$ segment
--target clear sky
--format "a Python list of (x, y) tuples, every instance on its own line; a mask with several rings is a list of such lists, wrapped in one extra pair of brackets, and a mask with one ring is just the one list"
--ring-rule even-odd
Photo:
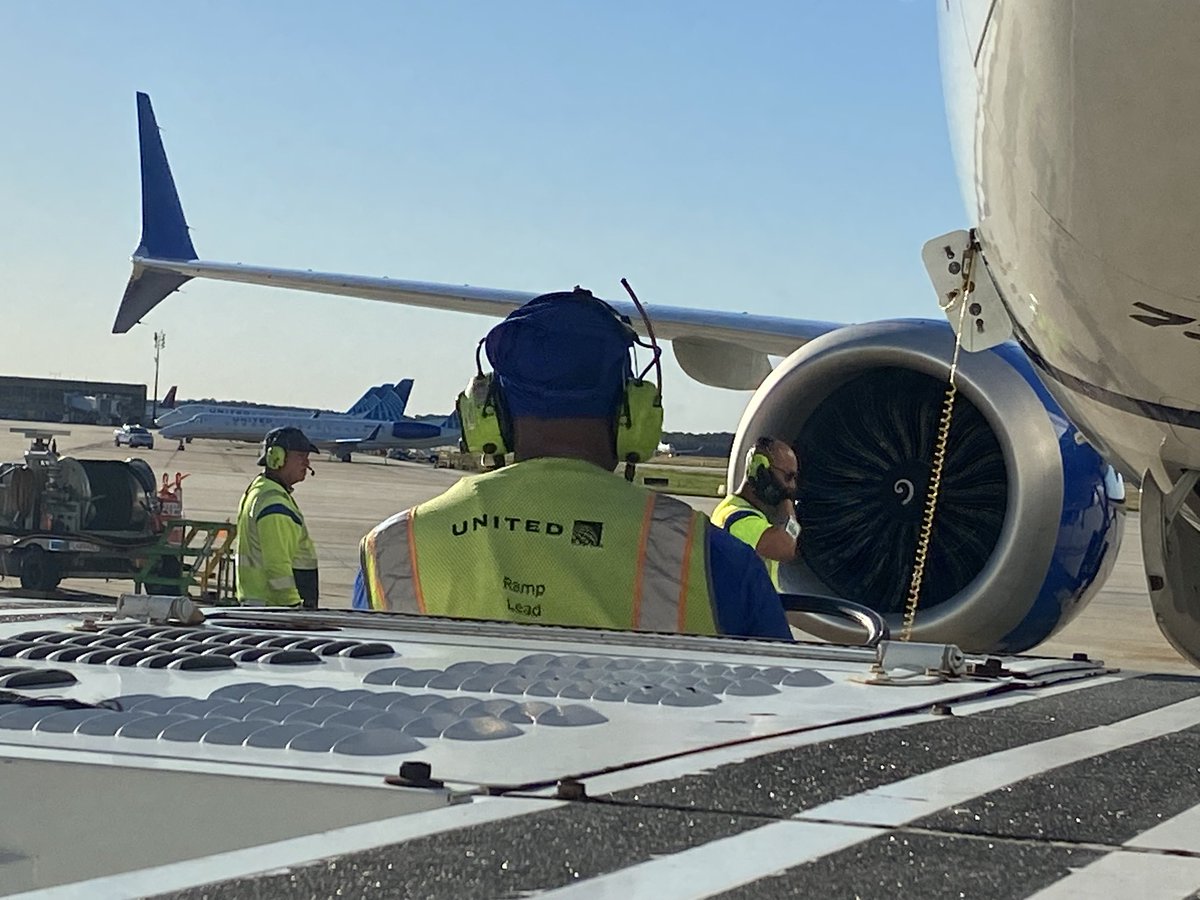
[[(147, 382), (153, 379), (153, 331), (166, 330), (159, 390), (178, 382), (181, 394), (345, 409), (372, 384), (414, 377), (411, 412), (446, 412), (473, 369), (473, 347), (493, 320), (366, 301), (193, 280), (125, 336), (109, 333), (141, 229), (134, 91), (151, 94), (198, 254), (206, 259), (540, 291), (585, 285), (601, 296), (620, 297), (624, 275), (647, 302), (841, 321), (939, 314), (918, 255), (925, 239), (964, 225), (944, 121), (932, 0), (786, 0), (740, 4), (710, 0), (323, 2), (217, 0), (177, 3), (0, 0), (0, 268), (4, 338), (0, 374)], [(684, 376), (666, 352), (667, 429), (732, 430), (749, 395), (703, 387)]]

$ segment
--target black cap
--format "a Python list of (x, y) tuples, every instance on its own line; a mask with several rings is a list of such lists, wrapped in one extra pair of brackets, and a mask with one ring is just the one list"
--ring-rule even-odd
[(266, 466), (266, 453), (269, 447), (279, 447), (287, 451), (293, 451), (305, 453), (320, 453), (319, 448), (311, 442), (299, 428), (289, 426), (273, 429), (265, 435), (257, 465)]

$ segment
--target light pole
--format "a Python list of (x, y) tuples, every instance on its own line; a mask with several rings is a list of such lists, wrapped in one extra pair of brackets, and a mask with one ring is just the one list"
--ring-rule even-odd
[(154, 332), (154, 341), (155, 353), (154, 357), (155, 367), (152, 413), (152, 425), (156, 424), (157, 416), (157, 402), (160, 352), (165, 345), (165, 331), (160, 332)]

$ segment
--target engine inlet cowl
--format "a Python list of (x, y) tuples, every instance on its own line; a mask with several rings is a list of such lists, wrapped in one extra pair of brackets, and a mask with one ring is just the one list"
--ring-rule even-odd
[[(1021, 350), (1012, 344), (960, 357), (947, 446), (912, 639), (956, 643), (968, 650), (1017, 652), (1041, 642), (1081, 609), (1112, 564), (1121, 533), (1115, 503), (1106, 492), (1112, 472), (1093, 449), (1074, 440), (1075, 429), (1038, 381)], [(898, 633), (913, 576), (918, 540), (929, 493), (931, 467), (948, 381), (954, 339), (946, 323), (914, 320), (849, 326), (816, 339), (789, 356), (759, 388), (738, 425), (728, 483), (739, 484), (746, 451), (761, 434), (785, 440), (797, 450), (802, 475), (797, 514), (803, 527), (798, 560), (780, 568), (781, 590), (841, 597), (876, 609)], [(805, 616), (801, 627), (830, 640), (853, 641), (853, 630), (828, 618)]]

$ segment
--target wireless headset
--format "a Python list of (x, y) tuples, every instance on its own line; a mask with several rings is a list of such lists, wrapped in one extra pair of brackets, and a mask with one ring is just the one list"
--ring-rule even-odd
[[(645, 311), (626, 281), (621, 279), (643, 318), (651, 343), (653, 359), (640, 374), (625, 380), (616, 416), (616, 454), (619, 460), (631, 465), (650, 459), (657, 450), (662, 434), (663, 411), (662, 407), (660, 349)], [(456, 405), (461, 421), (462, 437), (461, 442), (463, 450), (501, 457), (512, 449), (511, 425), (499, 381), (493, 373), (483, 373), (480, 355), (484, 340), (476, 348), (477, 373), (458, 397)], [(603, 307), (629, 336), (630, 344), (641, 343), (628, 320), (606, 303), (587, 292), (577, 290), (577, 294)], [(657, 368), (658, 382), (649, 381), (645, 377), (652, 366)]]

